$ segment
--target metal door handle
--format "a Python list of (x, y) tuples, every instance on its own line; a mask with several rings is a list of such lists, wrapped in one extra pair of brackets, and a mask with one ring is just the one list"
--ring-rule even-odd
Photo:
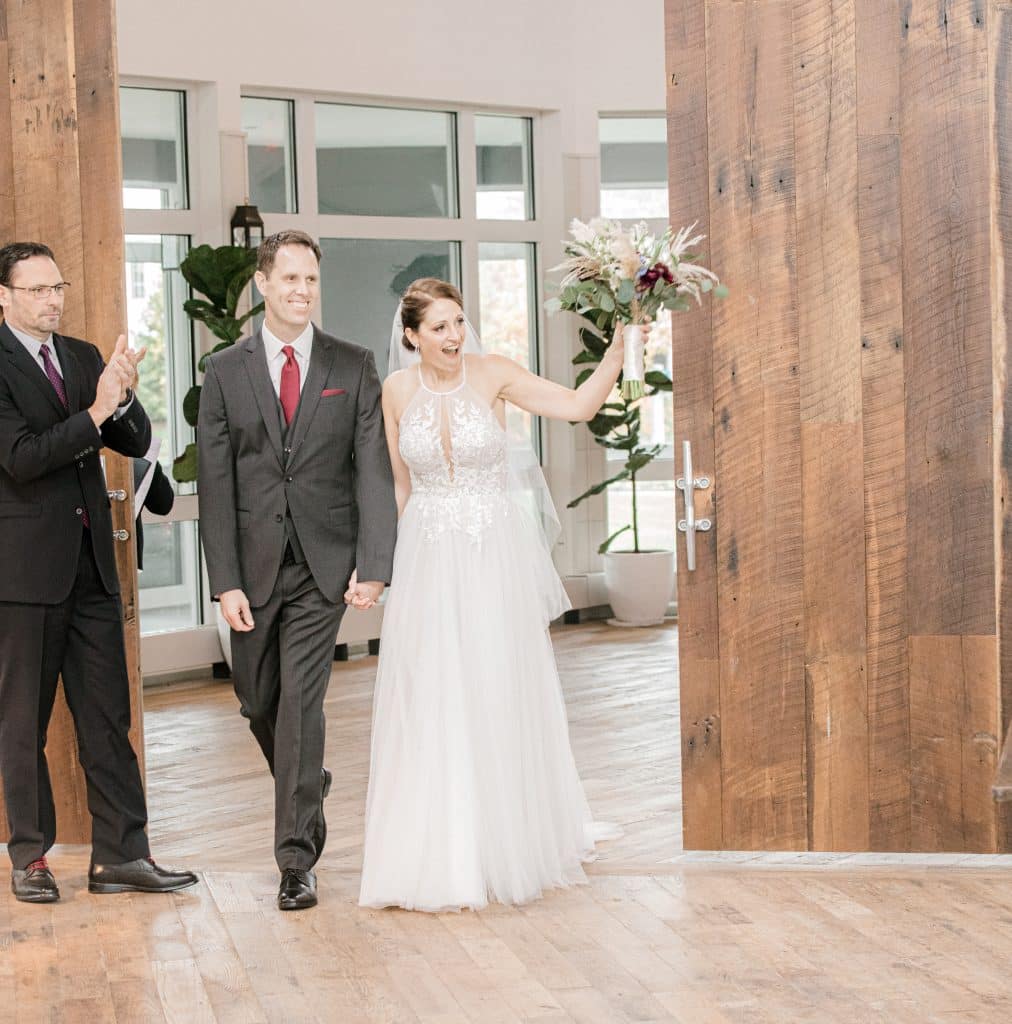
[(107, 491), (108, 498), (112, 501), (117, 501), (121, 502), (126, 500), (127, 494), (124, 489), (115, 489)]
[(705, 489), (711, 485), (708, 477), (693, 477), (691, 442), (685, 439), (682, 446), (683, 464), (683, 475), (677, 479), (675, 485), (677, 489), (682, 491), (685, 513), (685, 518), (677, 521), (678, 530), (686, 534), (686, 564), (689, 571), (696, 570), (696, 550), (695, 543), (697, 531), (705, 532), (711, 530), (712, 522), (705, 518), (696, 519), (694, 507), (694, 490)]
[(130, 532), (125, 529), (118, 529), (113, 531), (113, 538), (118, 541), (127, 541), (130, 537)]

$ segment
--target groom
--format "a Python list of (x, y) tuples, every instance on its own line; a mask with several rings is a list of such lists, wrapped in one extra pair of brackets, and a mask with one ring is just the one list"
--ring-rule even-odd
[(371, 352), (323, 332), (310, 321), (320, 296), (320, 246), (303, 231), (284, 231), (268, 237), (259, 248), (255, 282), (266, 303), (263, 328), (207, 360), (198, 421), (200, 528), (211, 589), (230, 627), (235, 691), (275, 779), (275, 855), (282, 874), (278, 900), (280, 910), (301, 910), (317, 903), (314, 867), (327, 836), (322, 802), (330, 788), (331, 773), (322, 767), (324, 748), (323, 705), (347, 589), (350, 602), (364, 608), (378, 599), (391, 574), (397, 511), (380, 404), (380, 384)]

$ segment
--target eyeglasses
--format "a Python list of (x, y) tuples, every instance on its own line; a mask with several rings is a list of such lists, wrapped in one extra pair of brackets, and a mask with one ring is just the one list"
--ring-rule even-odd
[(20, 290), (28, 292), (35, 300), (45, 300), (54, 294), (61, 297), (70, 286), (69, 282), (64, 281), (53, 285), (43, 285), (28, 287), (24, 287), (8, 285), (9, 290)]

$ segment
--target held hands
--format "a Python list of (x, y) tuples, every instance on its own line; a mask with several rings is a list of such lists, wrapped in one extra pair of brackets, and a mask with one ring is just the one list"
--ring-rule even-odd
[(345, 603), (360, 610), (365, 610), (375, 606), (383, 592), (385, 583), (376, 581), (358, 581), (356, 569), (352, 574), (344, 598)]
[(127, 400), (129, 390), (135, 388), (138, 378), (138, 365), (146, 356), (146, 347), (136, 351), (128, 348), (126, 335), (119, 335), (114, 350), (97, 383), (95, 400), (89, 410), (93, 420), (98, 428), (113, 414), (117, 407)]
[(234, 589), (219, 594), (219, 601), (223, 616), (230, 627), (237, 632), (249, 632), (255, 627), (248, 599), (243, 590), (239, 589)]

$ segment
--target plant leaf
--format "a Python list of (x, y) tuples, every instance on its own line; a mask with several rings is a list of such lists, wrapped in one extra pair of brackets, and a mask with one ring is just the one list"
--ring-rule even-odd
[(198, 416), (201, 387), (200, 385), (193, 385), (187, 392), (183, 399), (182, 408), (184, 418), (188, 425), (195, 427), (198, 421)]
[(184, 483), (194, 482), (197, 478), (197, 444), (190, 442), (183, 453), (174, 460), (172, 466), (172, 476), (177, 482)]
[(632, 524), (627, 524), (610, 535), (598, 548), (598, 553), (603, 555), (608, 552), (610, 546), (615, 539), (625, 532), (632, 529)]
[(628, 478), (630, 474), (627, 470), (623, 469), (620, 473), (592, 487), (568, 503), (567, 508), (573, 508), (587, 498), (601, 493), (611, 484)]

